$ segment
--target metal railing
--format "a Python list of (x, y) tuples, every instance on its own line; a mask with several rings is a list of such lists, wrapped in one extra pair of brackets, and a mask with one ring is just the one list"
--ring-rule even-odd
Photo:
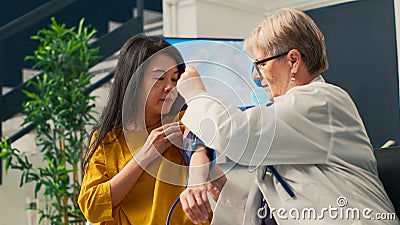
[(20, 31), (25, 29), (36, 23), (41, 20), (70, 5), (79, 0), (52, 0), (42, 5), (22, 16), (8, 23), (0, 28), (0, 41), (5, 39)]

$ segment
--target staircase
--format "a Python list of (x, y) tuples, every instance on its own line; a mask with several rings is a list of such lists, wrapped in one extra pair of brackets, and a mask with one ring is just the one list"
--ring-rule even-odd
[[(92, 80), (93, 95), (97, 97), (95, 103), (96, 107), (95, 110), (100, 113), (106, 103), (114, 69), (117, 62), (119, 49), (125, 41), (131, 36), (137, 33), (142, 32), (152, 36), (162, 36), (163, 31), (162, 24), (162, 12), (152, 10), (144, 4), (145, 8), (141, 11), (133, 7), (131, 8), (130, 13), (131, 17), (123, 22), (116, 20), (108, 20), (107, 25), (107, 30), (93, 42), (95, 46), (100, 46), (101, 55), (106, 56), (102, 61), (92, 67), (89, 71), (96, 75)], [(31, 152), (37, 151), (34, 132), (30, 126), (20, 127), (25, 118), (20, 113), (21, 95), (21, 91), (24, 87), (26, 82), (38, 75), (40, 71), (30, 69), (26, 66), (20, 68), (21, 78), (21, 83), (10, 86), (11, 82), (6, 81), (7, 77), (10, 73), (4, 74), (4, 65), (8, 63), (3, 61), (0, 64), (0, 90), (2, 94), (0, 100), (0, 135), (12, 140), (12, 147)], [(19, 189), (20, 172), (11, 170), (5, 176), (4, 165), (0, 165), (0, 200), (0, 216), (1, 224), (35, 224), (35, 214), (31, 211), (26, 211), (27, 206), (33, 201), (33, 185), (29, 184)], [(0, 27), (0, 60), (9, 53), (3, 48), (7, 43), (1, 39), (4, 35), (3, 31), (5, 26)], [(137, 27), (138, 23), (134, 15), (142, 15), (142, 27)], [(40, 163), (42, 159), (40, 157), (31, 159), (33, 163)], [(62, 0), (66, 2), (75, 2), (78, 0)], [(42, 20), (47, 22), (51, 21), (47, 18)], [(56, 18), (58, 22), (63, 22), (63, 20)], [(150, 0), (145, 3), (154, 2)]]

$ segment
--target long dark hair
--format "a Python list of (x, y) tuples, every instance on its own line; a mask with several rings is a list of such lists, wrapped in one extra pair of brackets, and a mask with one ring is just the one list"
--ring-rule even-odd
[[(113, 131), (111, 132), (117, 131), (116, 138), (122, 134), (122, 125), (122, 112), (124, 96), (128, 85), (132, 88), (135, 96), (137, 96), (141, 88), (144, 75), (142, 72), (135, 72), (140, 68), (144, 68), (148, 66), (143, 65), (150, 56), (162, 50), (168, 48), (168, 51), (163, 52), (176, 59), (179, 77), (184, 72), (185, 68), (182, 57), (178, 50), (160, 37), (150, 37), (142, 34), (131, 37), (123, 46), (120, 51), (117, 65), (116, 66), (114, 74), (114, 80), (109, 94), (108, 101), (102, 112), (101, 116), (98, 122), (91, 132), (90, 137), (97, 131), (94, 140), (91, 140), (85, 155), (82, 167), (85, 169), (96, 150), (108, 132)], [(175, 105), (182, 105), (183, 99), (179, 94), (178, 97), (174, 104)], [(177, 113), (180, 107), (172, 106), (170, 113)]]

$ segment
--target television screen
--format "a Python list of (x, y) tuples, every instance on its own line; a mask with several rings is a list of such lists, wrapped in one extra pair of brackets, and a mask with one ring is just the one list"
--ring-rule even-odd
[(208, 93), (212, 96), (222, 100), (226, 103), (240, 107), (247, 107), (257, 105), (266, 105), (269, 101), (266, 92), (262, 88), (257, 85), (252, 76), (253, 68), (253, 59), (247, 53), (242, 50), (243, 40), (211, 39), (197, 39), (165, 38), (165, 40), (178, 49), (181, 53), (187, 66), (193, 66), (198, 70), (206, 87)]

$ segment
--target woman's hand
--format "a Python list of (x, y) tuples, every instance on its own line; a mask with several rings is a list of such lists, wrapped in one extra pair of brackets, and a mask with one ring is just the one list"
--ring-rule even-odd
[(145, 167), (149, 164), (154, 160), (163, 154), (165, 150), (173, 144), (179, 144), (183, 137), (182, 137), (184, 126), (178, 122), (172, 122), (174, 123), (169, 123), (155, 129), (151, 131), (145, 143), (140, 151), (135, 156), (136, 161), (143, 167)]
[(182, 140), (183, 136), (184, 126), (183, 124), (179, 124), (179, 122), (175, 122), (171, 123), (165, 124), (162, 126), (152, 130), (149, 135), (145, 145), (153, 145), (156, 150), (161, 154), (169, 147), (174, 143), (178, 143), (177, 140)]
[(187, 188), (181, 193), (180, 198), (181, 203), (183, 209), (193, 223), (200, 221), (204, 223), (208, 217), (211, 211), (211, 207), (207, 195), (207, 189), (205, 185), (207, 181), (209, 173), (209, 159), (207, 155), (207, 149), (202, 145), (198, 145), (193, 151), (190, 161), (188, 183)]
[(188, 187), (181, 193), (180, 198), (181, 203), (184, 211), (192, 222), (197, 224), (198, 221), (205, 222), (209, 215), (211, 211), (211, 207), (207, 195), (208, 191), (210, 195), (215, 201), (217, 201), (222, 190), (227, 180), (227, 179), (221, 168), (217, 165), (215, 165), (209, 176), (210, 181), (206, 183)]
[(180, 200), (184, 211), (192, 222), (196, 224), (200, 221), (200, 222), (205, 223), (211, 211), (211, 207), (207, 195), (207, 189), (205, 185), (201, 185), (195, 186), (190, 186), (185, 189), (180, 195)]
[(134, 160), (130, 160), (124, 168), (115, 176), (110, 180), (110, 184), (112, 204), (113, 208), (117, 206), (125, 197), (129, 191), (132, 187), (137, 181), (141, 175), (145, 167), (147, 167), (150, 163), (161, 155), (176, 140), (182, 140), (182, 132), (185, 127), (177, 122), (173, 122), (162, 126), (153, 130), (149, 135), (145, 143), (139, 152), (135, 155)]
[(180, 94), (184, 97), (186, 101), (188, 101), (197, 95), (206, 91), (205, 87), (201, 79), (199, 74), (195, 68), (191, 66), (187, 66), (184, 73), (183, 73), (178, 81), (177, 86), (177, 88)]

